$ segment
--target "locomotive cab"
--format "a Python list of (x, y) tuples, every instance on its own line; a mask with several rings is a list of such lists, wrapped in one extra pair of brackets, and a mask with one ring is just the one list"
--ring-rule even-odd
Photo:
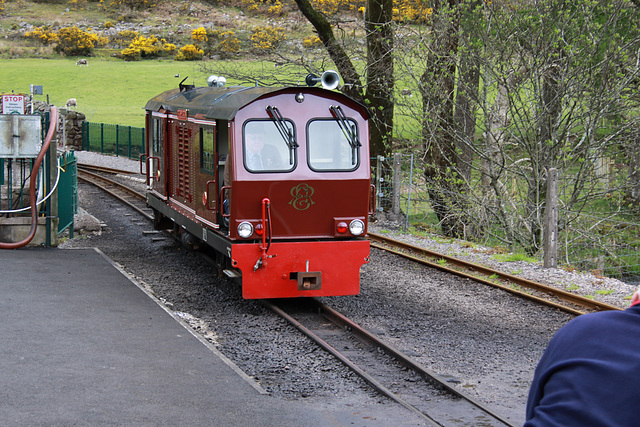
[(243, 298), (251, 298), (344, 295), (357, 294), (359, 290), (359, 269), (369, 258), (369, 243), (364, 238), (372, 205), (368, 139), (368, 114), (364, 107), (342, 94), (312, 87), (272, 88), (244, 87), (207, 87), (167, 91), (147, 103), (148, 150), (146, 160), (149, 189), (147, 199), (156, 214), (157, 228), (173, 227), (214, 248), (224, 261), (227, 272), (242, 276)]

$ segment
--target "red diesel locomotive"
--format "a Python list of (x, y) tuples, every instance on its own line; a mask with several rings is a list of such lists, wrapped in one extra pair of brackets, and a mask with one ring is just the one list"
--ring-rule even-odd
[[(369, 243), (365, 238), (369, 215), (373, 210), (373, 193), (370, 183), (368, 113), (365, 107), (342, 94), (328, 89), (304, 86), (279, 88), (221, 86), (222, 79), (211, 76), (207, 88), (180, 84), (179, 88), (167, 91), (151, 99), (146, 106), (147, 152), (145, 156), (148, 189), (146, 202), (154, 211), (156, 229), (173, 229), (187, 241), (205, 244), (214, 249), (219, 266), (229, 277), (241, 277), (243, 297), (248, 299), (311, 296), (353, 295), (359, 293), (359, 270), (369, 257)], [(336, 86), (338, 76), (327, 71), (321, 81)]]

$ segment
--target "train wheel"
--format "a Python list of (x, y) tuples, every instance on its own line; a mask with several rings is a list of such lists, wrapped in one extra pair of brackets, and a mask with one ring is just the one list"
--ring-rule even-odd
[(153, 211), (154, 215), (154, 229), (157, 230), (164, 230), (173, 228), (174, 223), (168, 218), (163, 215), (158, 211), (154, 209)]

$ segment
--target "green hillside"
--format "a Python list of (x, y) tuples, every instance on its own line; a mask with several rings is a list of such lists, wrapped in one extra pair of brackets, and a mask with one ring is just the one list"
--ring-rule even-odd
[[(89, 67), (75, 65), (76, 58), (65, 59), (0, 59), (0, 93), (24, 93), (28, 95), (31, 84), (43, 86), (43, 95), (35, 95), (36, 100), (46, 100), (59, 107), (64, 105), (69, 98), (76, 98), (78, 111), (85, 113), (89, 121), (137, 126), (144, 127), (144, 115), (143, 108), (148, 100), (159, 93), (176, 87), (184, 77), (189, 77), (187, 81), (202, 86), (206, 85), (206, 76), (202, 71), (198, 71), (196, 63), (164, 60), (128, 62), (118, 60), (99, 58), (89, 58)], [(176, 73), (182, 77), (176, 78)]]
[[(180, 47), (192, 42), (191, 34), (194, 29), (204, 26), (211, 29), (222, 30), (233, 29), (237, 37), (247, 44), (253, 27), (265, 24), (260, 16), (249, 16), (236, 9), (195, 1), (162, 1), (150, 12), (137, 12), (117, 17), (103, 10), (98, 2), (85, 2), (82, 10), (69, 10), (66, 3), (56, 4), (26, 1), (5, 3), (5, 10), (0, 15), (0, 93), (30, 93), (30, 85), (42, 85), (44, 94), (36, 96), (36, 100), (47, 100), (56, 106), (64, 106), (69, 98), (77, 99), (77, 110), (85, 113), (89, 121), (139, 126), (144, 126), (143, 107), (150, 98), (161, 92), (176, 87), (183, 78), (188, 77), (186, 83), (205, 86), (208, 74), (222, 74), (221, 66), (239, 69), (245, 73), (253, 67), (259, 67), (264, 76), (261, 60), (267, 56), (256, 56), (247, 48), (223, 61), (216, 55), (210, 55), (199, 61), (177, 61), (171, 56), (129, 62), (117, 57), (128, 44), (116, 45), (112, 43), (105, 47), (95, 48), (87, 58), (90, 66), (76, 66), (77, 56), (66, 57), (54, 51), (53, 46), (23, 37), (26, 32), (49, 24), (55, 28), (76, 26), (84, 31), (107, 36), (111, 39), (121, 31), (133, 31), (147, 37), (154, 36)], [(308, 28), (298, 23), (296, 27), (296, 38), (302, 36)], [(270, 64), (267, 73), (284, 72)], [(294, 34), (292, 27), (287, 27), (288, 35)], [(227, 76), (229, 84), (234, 84), (233, 78)], [(296, 20), (287, 19), (290, 25)]]

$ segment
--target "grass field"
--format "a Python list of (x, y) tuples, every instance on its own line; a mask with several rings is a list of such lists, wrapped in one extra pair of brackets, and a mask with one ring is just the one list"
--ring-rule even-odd
[(69, 98), (77, 98), (77, 110), (85, 114), (88, 121), (144, 127), (144, 107), (149, 99), (162, 92), (177, 87), (182, 78), (190, 76), (185, 82), (199, 86), (206, 86), (207, 75), (199, 69), (199, 63), (164, 60), (125, 62), (119, 59), (105, 58), (88, 58), (89, 66), (75, 66), (77, 58), (65, 58), (61, 59), (0, 59), (0, 93), (16, 93), (29, 94), (31, 84), (43, 86), (43, 95), (35, 95), (36, 100), (46, 101), (48, 95), (49, 102), (59, 107), (64, 106)]

